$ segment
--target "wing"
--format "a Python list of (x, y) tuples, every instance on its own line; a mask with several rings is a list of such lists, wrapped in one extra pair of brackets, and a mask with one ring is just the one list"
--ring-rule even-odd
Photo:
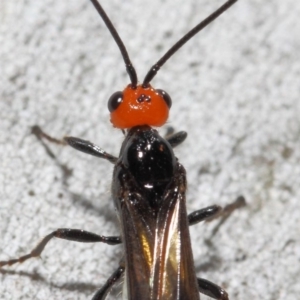
[(152, 268), (151, 279), (153, 283), (151, 299), (158, 299), (163, 300), (170, 299), (182, 300), (187, 299), (192, 300), (196, 300), (200, 299), (191, 246), (185, 202), (186, 184), (186, 180), (185, 171), (180, 164), (178, 170), (174, 179), (166, 194), (157, 218), (156, 229), (153, 264)]
[(141, 194), (130, 178), (130, 174), (119, 176), (120, 182), (116, 186), (118, 200), (116, 204), (121, 223), (125, 253), (125, 262), (127, 290), (128, 299), (133, 300), (181, 300), (185, 299), (194, 300), (200, 300), (195, 272), (188, 227), (188, 223), (185, 202), (186, 183), (185, 170), (179, 163), (177, 170), (165, 193), (158, 210), (156, 212), (149, 206), (149, 202), (141, 196)]
[(143, 196), (141, 191), (133, 177), (126, 169), (121, 166), (117, 166), (114, 173), (113, 194), (115, 205), (119, 216), (122, 234), (122, 239), (124, 247), (125, 265), (125, 283), (127, 286), (127, 295), (128, 299), (137, 300), (150, 300), (150, 292), (151, 288), (150, 281), (151, 267), (153, 263), (153, 254), (155, 234), (155, 218), (153, 217), (152, 210)]

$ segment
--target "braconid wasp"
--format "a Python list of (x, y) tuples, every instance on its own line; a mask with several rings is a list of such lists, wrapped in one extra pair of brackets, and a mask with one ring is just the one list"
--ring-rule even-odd
[[(30, 258), (40, 256), (46, 245), (53, 237), (85, 243), (101, 242), (113, 245), (123, 243), (124, 255), (118, 267), (109, 278), (104, 286), (95, 293), (93, 300), (105, 299), (112, 286), (124, 275), (124, 299), (142, 300), (185, 299), (200, 299), (199, 292), (215, 299), (225, 300), (229, 297), (224, 289), (205, 279), (197, 278), (195, 270), (188, 227), (202, 221), (214, 218), (225, 211), (215, 204), (187, 215), (185, 200), (186, 184), (185, 170), (174, 155), (173, 148), (182, 143), (187, 136), (186, 132), (179, 132), (163, 138), (154, 127), (160, 127), (166, 123), (172, 103), (171, 97), (163, 90), (153, 88), (150, 83), (159, 70), (170, 57), (190, 39), (218, 17), (238, 0), (229, 0), (185, 35), (173, 46), (152, 66), (140, 85), (136, 73), (123, 43), (113, 25), (98, 1), (90, 0), (105, 23), (121, 52), (131, 82), (124, 90), (113, 93), (107, 103), (111, 115), (110, 120), (114, 127), (121, 129), (124, 133), (125, 137), (118, 157), (113, 156), (91, 142), (73, 137), (67, 137), (61, 140), (50, 137), (37, 126), (33, 126), (33, 131), (37, 136), (59, 144), (67, 144), (80, 151), (109, 161), (114, 165), (112, 193), (121, 228), (121, 236), (111, 236), (107, 237), (78, 229), (60, 228), (47, 235), (30, 253), (15, 259), (0, 262), (0, 267), (22, 262)], [(228, 208), (227, 212), (245, 202), (241, 196), (235, 204)]]

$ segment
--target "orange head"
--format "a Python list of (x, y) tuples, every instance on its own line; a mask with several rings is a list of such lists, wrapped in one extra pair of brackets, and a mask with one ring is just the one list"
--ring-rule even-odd
[(134, 88), (130, 84), (121, 92), (115, 92), (110, 98), (108, 102), (108, 108), (111, 114), (110, 120), (114, 127), (122, 129), (132, 128), (132, 127), (141, 125), (158, 126), (162, 126), (167, 121), (170, 107), (172, 103), (169, 95), (165, 91), (157, 89), (156, 90), (149, 85), (146, 87), (138, 85)]

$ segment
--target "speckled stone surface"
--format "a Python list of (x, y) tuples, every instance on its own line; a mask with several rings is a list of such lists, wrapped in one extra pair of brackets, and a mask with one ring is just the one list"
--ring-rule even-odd
[[(300, 2), (289, 0), (284, 1), (240, 0), (236, 5), (179, 51), (160, 71), (153, 81), (154, 87), (166, 89), (174, 100), (168, 125), (190, 133), (186, 142), (176, 150), (176, 154), (187, 170), (189, 186), (187, 202), (188, 212), (213, 204), (226, 205), (242, 194), (246, 197), (248, 206), (235, 213), (211, 236), (219, 221), (192, 227), (191, 232), (196, 270), (199, 276), (224, 286), (233, 300), (299, 300), (300, 286), (300, 118), (300, 53)], [(38, 124), (55, 137), (71, 135), (90, 140), (117, 156), (123, 138), (121, 133), (110, 125), (106, 101), (112, 93), (123, 88), (128, 82), (122, 59), (113, 40), (89, 1), (1, 1), (0, 6), (0, 155), (0, 261), (25, 254), (45, 235), (59, 227), (79, 228), (105, 235), (118, 235), (119, 229), (110, 194), (112, 167), (108, 162), (79, 153), (70, 148), (50, 145), (59, 162), (50, 158), (41, 144), (30, 132), (31, 125)], [(97, 288), (101, 286), (116, 267), (122, 255), (122, 246), (80, 244), (59, 240), (52, 240), (41, 258), (0, 270), (0, 298), (4, 300), (31, 299), (90, 299)], [(107, 1), (101, 1), (124, 41), (141, 80), (149, 68), (186, 32), (220, 5), (222, 1), (195, 0)], [(68, 178), (64, 177), (60, 164), (65, 165), (74, 172)], [(120, 285), (108, 299), (121, 299)]]

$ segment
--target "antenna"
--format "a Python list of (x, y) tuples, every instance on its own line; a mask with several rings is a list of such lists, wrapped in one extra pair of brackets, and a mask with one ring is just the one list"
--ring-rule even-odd
[(120, 50), (122, 56), (125, 63), (126, 69), (127, 72), (130, 78), (132, 88), (136, 88), (137, 84), (137, 75), (135, 69), (132, 64), (125, 46), (115, 28), (107, 15), (97, 0), (91, 0), (91, 1), (106, 25), (117, 45)]
[(188, 41), (195, 35), (217, 18), (238, 0), (229, 0), (213, 13), (193, 28), (176, 43), (164, 54), (162, 58), (155, 63), (150, 69), (145, 78), (143, 83), (143, 87), (147, 87), (151, 81), (165, 62), (178, 50)]

